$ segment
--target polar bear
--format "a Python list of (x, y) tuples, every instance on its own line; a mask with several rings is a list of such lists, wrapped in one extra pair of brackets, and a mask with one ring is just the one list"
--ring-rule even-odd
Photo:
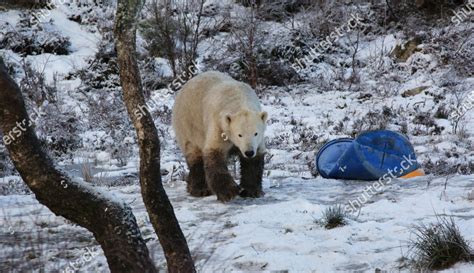
[[(229, 201), (239, 194), (244, 197), (259, 197), (263, 195), (262, 186), (262, 178), (264, 166), (264, 158), (265, 150), (264, 134), (266, 127), (267, 113), (262, 111), (258, 97), (251, 87), (222, 73), (214, 71), (202, 73), (188, 81), (178, 93), (173, 108), (172, 121), (178, 144), (184, 154), (189, 170), (189, 174), (187, 178), (187, 190), (193, 196), (204, 196), (215, 194), (218, 200), (225, 202)], [(241, 177), (240, 186), (235, 183), (227, 168), (227, 159), (232, 154), (238, 154), (241, 164)]]

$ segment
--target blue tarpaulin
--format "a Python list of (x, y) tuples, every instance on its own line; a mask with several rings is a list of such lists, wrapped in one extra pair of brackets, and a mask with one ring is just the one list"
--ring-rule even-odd
[(350, 138), (345, 138), (333, 140), (324, 145), (317, 154), (316, 163), (317, 168), (322, 177), (326, 178), (360, 180), (376, 180), (386, 175), (391, 175), (397, 177), (404, 176), (418, 169), (419, 165), (416, 160), (416, 156), (413, 147), (407, 138), (403, 135), (392, 131), (384, 130), (378, 130), (364, 132), (354, 139)]

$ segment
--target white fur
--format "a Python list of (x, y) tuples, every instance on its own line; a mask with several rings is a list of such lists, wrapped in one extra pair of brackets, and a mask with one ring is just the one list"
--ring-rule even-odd
[[(178, 144), (187, 157), (197, 153), (202, 155), (211, 150), (218, 150), (226, 154), (235, 145), (244, 153), (251, 150), (255, 153), (265, 153), (264, 135), (267, 113), (262, 111), (258, 98), (253, 90), (247, 84), (237, 81), (222, 73), (212, 71), (200, 74), (187, 82), (177, 96), (173, 109), (173, 116), (172, 120)], [(227, 137), (227, 141), (223, 140)]]

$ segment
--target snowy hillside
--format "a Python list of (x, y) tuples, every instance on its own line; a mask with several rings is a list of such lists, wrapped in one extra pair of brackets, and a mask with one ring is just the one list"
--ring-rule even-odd
[[(141, 73), (150, 108), (160, 135), (163, 181), (191, 250), (198, 272), (274, 272), (386, 272), (411, 271), (410, 240), (414, 239), (414, 227), (437, 222), (440, 216), (452, 217), (466, 240), (474, 247), (474, 50), (472, 15), (454, 23), (451, 13), (441, 16), (387, 8), (384, 3), (370, 4), (365, 1), (339, 1), (347, 4), (291, 9), (282, 15), (263, 10), (257, 26), (247, 27), (249, 8), (233, 1), (205, 1), (202, 36), (197, 47), (195, 63), (200, 71), (219, 70), (241, 80), (252, 83), (240, 38), (255, 30), (255, 57), (259, 74), (256, 91), (269, 118), (266, 134), (267, 149), (264, 182), (265, 197), (257, 199), (238, 198), (228, 203), (218, 202), (215, 196), (196, 198), (188, 195), (184, 178), (188, 171), (171, 126), (171, 110), (177, 91), (168, 87), (182, 72), (173, 65), (153, 30), (153, 11), (148, 5), (144, 8), (137, 41)], [(66, 1), (58, 1), (52, 9), (0, 9), (0, 54), (22, 90), (29, 111), (41, 113), (34, 126), (42, 144), (62, 170), (71, 176), (111, 193), (132, 207), (153, 259), (162, 272), (166, 267), (163, 252), (146, 213), (138, 181), (138, 148), (135, 132), (129, 120), (122, 98), (112, 31), (116, 1)], [(109, 272), (104, 254), (90, 232), (54, 214), (38, 202), (14, 169), (4, 145), (0, 144), (0, 272)], [(367, 189), (373, 182), (324, 179), (315, 170), (315, 155), (320, 147), (332, 139), (356, 136), (365, 130), (388, 129), (406, 134), (414, 147), (426, 176), (395, 180), (367, 198)], [(360, 210), (348, 216), (346, 225), (326, 230), (323, 221), (325, 210), (336, 205), (347, 205), (356, 200), (364, 204)], [(343, 33), (324, 50), (312, 50), (311, 46), (329, 39), (337, 27), (347, 23), (353, 14), (362, 18), (358, 27)], [(458, 263), (442, 272), (474, 272), (473, 261)], [(233, 159), (229, 165), (235, 177), (239, 166)], [(38, 24), (31, 23), (41, 12), (42, 18)], [(175, 52), (177, 59), (186, 58), (183, 52)]]

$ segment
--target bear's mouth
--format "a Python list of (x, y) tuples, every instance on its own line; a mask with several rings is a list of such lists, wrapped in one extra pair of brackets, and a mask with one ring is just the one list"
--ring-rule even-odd
[(230, 151), (230, 154), (237, 155), (238, 155), (247, 159), (250, 159), (255, 157), (257, 153), (256, 151), (252, 150), (242, 151), (241, 149), (234, 145)]

